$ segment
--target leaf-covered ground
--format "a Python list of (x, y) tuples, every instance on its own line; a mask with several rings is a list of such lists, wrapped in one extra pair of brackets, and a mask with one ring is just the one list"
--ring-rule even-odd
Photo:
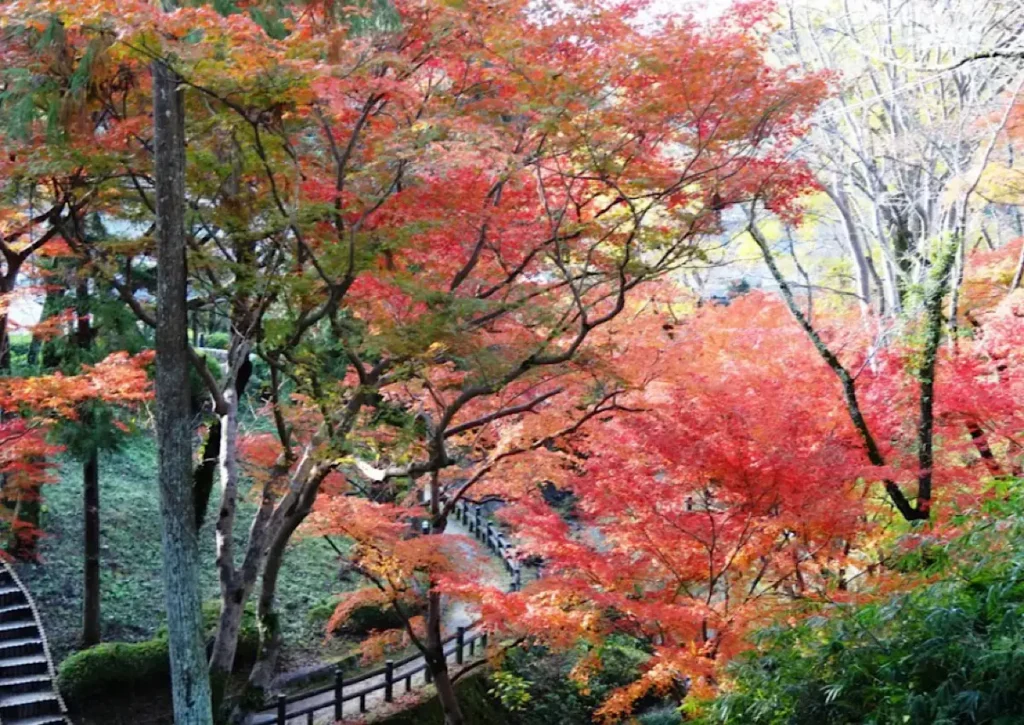
[[(147, 435), (138, 435), (121, 451), (100, 458), (102, 570), (103, 639), (131, 641), (150, 638), (164, 622), (157, 478), (156, 442)], [(46, 534), (41, 543), (39, 564), (18, 564), (19, 573), (36, 598), (57, 663), (76, 647), (80, 634), (82, 599), (82, 489), (79, 464), (72, 459), (61, 459), (56, 483), (45, 486), (42, 526)], [(283, 665), (298, 665), (316, 657), (330, 656), (333, 649), (347, 649), (349, 644), (339, 640), (324, 649), (322, 619), (331, 596), (347, 586), (338, 579), (337, 556), (325, 540), (299, 536), (292, 544), (280, 579), (279, 604), (288, 644)], [(199, 536), (203, 561), (201, 588), (204, 600), (217, 599), (218, 589), (214, 561), (214, 515), (210, 514)], [(240, 550), (250, 521), (251, 503), (240, 504), (236, 532)]]

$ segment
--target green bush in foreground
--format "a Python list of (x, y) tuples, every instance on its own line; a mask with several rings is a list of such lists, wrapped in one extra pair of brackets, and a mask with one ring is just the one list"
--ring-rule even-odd
[(787, 725), (905, 724), (912, 725), (1006, 724), (1024, 721), (1024, 536), (1018, 528), (972, 535), (949, 547), (951, 564), (944, 563), (945, 557), (929, 557), (943, 563), (943, 580), (884, 601), (829, 611), (827, 617), (814, 617), (798, 625), (773, 628), (761, 633), (755, 650), (732, 665), (733, 688), (711, 703), (700, 723)]
[(121, 690), (132, 691), (147, 689), (163, 684), (169, 686), (168, 642), (164, 637), (137, 643), (126, 643), (120, 642), (102, 643), (86, 650), (72, 654), (61, 663), (58, 675), (58, 684), (62, 693), (70, 700), (79, 701)]
[[(153, 639), (136, 643), (116, 642), (102, 643), (91, 648), (74, 653), (62, 662), (58, 670), (58, 685), (62, 693), (71, 701), (80, 701), (119, 690), (142, 690), (169, 686), (169, 654), (166, 627), (161, 627)], [(243, 615), (235, 663), (251, 661), (257, 653), (259, 641), (255, 615), (252, 606), (247, 606)], [(203, 603), (204, 624), (208, 637), (212, 640), (219, 612), (219, 604), (216, 600)]]

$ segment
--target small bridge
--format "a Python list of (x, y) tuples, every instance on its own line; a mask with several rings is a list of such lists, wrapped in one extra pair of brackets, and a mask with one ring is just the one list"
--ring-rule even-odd
[[(333, 677), (333, 683), (319, 689), (291, 696), (282, 695), (248, 720), (249, 725), (318, 725), (365, 713), (382, 704), (392, 702), (396, 695), (407, 693), (431, 682), (431, 674), (422, 655), (416, 654), (399, 661), (387, 661), (384, 667), (347, 680), (342, 670), (331, 667), (324, 668), (320, 674), (324, 678)], [(522, 582), (522, 565), (516, 556), (514, 546), (494, 525), (483, 518), (482, 507), (460, 501), (455, 506), (446, 534), (465, 533), (475, 538), (500, 560), (508, 576), (506, 583), (511, 591), (519, 590)], [(461, 626), (443, 642), (446, 659), (456, 672), (465, 664), (485, 653), (488, 637), (487, 632)]]
[(57, 688), (55, 671), (45, 635), (34, 601), (10, 565), (5, 561), (0, 568), (0, 725), (68, 725), (66, 708)]

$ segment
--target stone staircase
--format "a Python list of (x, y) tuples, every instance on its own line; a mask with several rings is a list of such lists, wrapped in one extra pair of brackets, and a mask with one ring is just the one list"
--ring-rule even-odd
[(54, 670), (43, 631), (34, 603), (13, 570), (4, 562), (0, 568), (0, 725), (68, 725), (66, 709), (56, 687)]

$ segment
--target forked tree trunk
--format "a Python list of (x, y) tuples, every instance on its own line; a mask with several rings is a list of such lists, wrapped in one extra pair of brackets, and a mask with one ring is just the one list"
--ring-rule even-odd
[(199, 590), (199, 553), (192, 488), (192, 469), (186, 291), (187, 287), (184, 183), (185, 161), (183, 96), (177, 75), (159, 59), (152, 64), (154, 103), (154, 147), (158, 264), (158, 307), (156, 337), (156, 424), (159, 455), (159, 484), (162, 527), (163, 567), (168, 626), (173, 709), (176, 725), (213, 725), (209, 675), (206, 661)]
[(260, 634), (260, 646), (257, 660), (250, 675), (248, 687), (251, 691), (265, 692), (273, 678), (283, 642), (275, 606), (277, 584), (287, 545), (292, 535), (311, 510), (318, 486), (313, 486), (299, 502), (295, 509), (287, 516), (281, 528), (273, 536), (268, 548), (261, 581), (260, 594), (257, 607), (257, 615)]

